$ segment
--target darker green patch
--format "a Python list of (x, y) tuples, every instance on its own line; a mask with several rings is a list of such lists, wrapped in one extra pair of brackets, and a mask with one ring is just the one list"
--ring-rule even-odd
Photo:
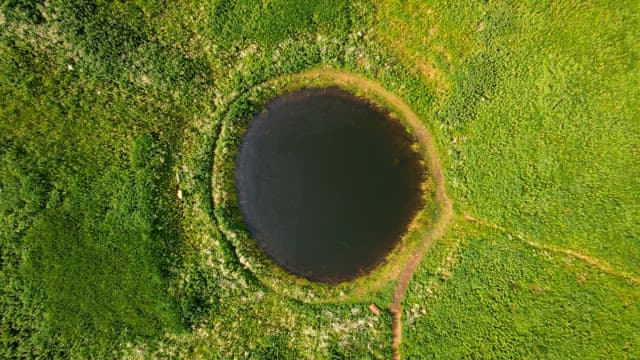
[(324, 33), (343, 34), (349, 29), (351, 21), (349, 14), (349, 2), (344, 0), (298, 1), (277, 0), (266, 2), (224, 1), (217, 4), (213, 10), (210, 23), (205, 32), (216, 38), (216, 43), (225, 47), (229, 47), (239, 44), (257, 43), (271, 47), (288, 38), (293, 38), (316, 29)]
[(23, 240), (23, 263), (19, 265), (21, 277), (30, 291), (41, 299), (47, 323), (46, 328), (38, 330), (48, 337), (62, 336), (67, 346), (81, 346), (95, 354), (111, 350), (118, 340), (157, 336), (168, 329), (180, 329), (179, 316), (171, 300), (164, 295), (165, 281), (162, 274), (163, 243), (154, 239), (155, 229), (158, 225), (154, 200), (158, 195), (154, 180), (162, 161), (159, 149), (150, 137), (140, 137), (133, 146), (130, 165), (126, 172), (116, 167), (106, 168), (103, 175), (91, 181), (77, 179), (64, 189), (58, 188), (47, 194), (50, 199), (46, 207), (41, 205), (35, 221), (26, 231)]

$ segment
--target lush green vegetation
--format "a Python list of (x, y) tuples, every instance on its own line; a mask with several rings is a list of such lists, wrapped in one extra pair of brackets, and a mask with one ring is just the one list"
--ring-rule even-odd
[[(404, 300), (402, 353), (409, 358), (432, 357), (640, 357), (640, 284), (629, 279), (640, 278), (640, 76), (640, 4), (636, 1), (485, 2), (459, 3), (440, 1), (216, 1), (205, 3), (9, 1), (0, 4), (0, 312), (0, 357), (60, 357), (387, 358), (391, 356), (391, 313), (370, 314), (367, 304), (389, 305), (393, 283), (366, 294), (328, 303), (308, 298), (310, 292), (286, 282), (265, 286), (248, 266), (220, 219), (233, 219), (232, 209), (215, 205), (226, 188), (212, 180), (213, 156), (234, 149), (236, 138), (218, 141), (221, 129), (236, 130), (261, 103), (267, 81), (321, 67), (347, 70), (374, 80), (403, 99), (420, 116), (437, 141), (449, 191), (458, 216), (421, 263)], [(466, 213), (478, 221), (465, 221)]]
[[(448, 188), (459, 214), (470, 214), (490, 227), (454, 226), (441, 249), (441, 261), (435, 253), (421, 265), (404, 304), (406, 332), (403, 353), (458, 358), (475, 354), (480, 357), (595, 357), (634, 358), (640, 355), (638, 296), (638, 283), (608, 275), (561, 251), (568, 250), (595, 258), (621, 274), (630, 274), (637, 279), (640, 260), (640, 199), (639, 182), (640, 115), (638, 37), (638, 2), (523, 2), (516, 5), (504, 2), (450, 5), (415, 1), (405, 6), (391, 3), (379, 7), (379, 15), (390, 19), (379, 23), (385, 42), (407, 56), (403, 59), (433, 81), (435, 89), (443, 94), (437, 108), (431, 112), (438, 125), (433, 127), (445, 155)], [(497, 234), (493, 226), (504, 229)]]
[(466, 224), (456, 224), (452, 230), (452, 236), (447, 240), (459, 242), (457, 246), (449, 244), (448, 257), (430, 274), (426, 269), (413, 283), (405, 304), (405, 332), (403, 351), (409, 359), (427, 354), (434, 357), (461, 358), (465, 357), (570, 358), (635, 358), (639, 352), (640, 335), (637, 330), (640, 325), (640, 306), (636, 300), (640, 294), (639, 286), (624, 279), (606, 274), (574, 258), (530, 246), (494, 229), (480, 228)]

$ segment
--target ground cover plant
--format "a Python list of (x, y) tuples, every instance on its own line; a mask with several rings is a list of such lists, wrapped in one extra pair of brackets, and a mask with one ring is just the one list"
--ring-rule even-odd
[[(530, 357), (557, 358), (640, 358), (640, 108), (640, 4), (636, 1), (499, 1), (456, 3), (441, 1), (324, 1), (101, 2), (5, 1), (0, 5), (0, 347), (2, 358), (392, 358)], [(219, 196), (234, 196), (214, 177), (214, 155), (234, 150), (235, 142), (218, 141), (223, 128), (231, 129), (247, 119), (230, 116), (256, 112), (271, 81), (313, 71), (348, 72), (375, 82), (408, 105), (433, 137), (452, 210), (448, 224), (427, 249), (400, 297), (394, 291), (400, 282), (392, 279), (366, 291), (350, 293), (306, 287), (287, 279), (266, 285), (236, 249), (237, 240), (219, 220), (229, 218)], [(367, 310), (371, 302), (383, 309), (378, 316)]]

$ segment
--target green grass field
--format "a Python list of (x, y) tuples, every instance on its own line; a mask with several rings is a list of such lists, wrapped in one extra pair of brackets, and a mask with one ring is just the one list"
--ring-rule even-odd
[[(299, 0), (179, 2), (93, 2), (9, 0), (0, 4), (0, 358), (120, 358), (387, 359), (393, 357), (391, 300), (395, 281), (361, 296), (334, 297), (336, 292), (283, 281), (265, 286), (250, 262), (237, 252), (235, 235), (219, 220), (234, 216), (218, 200), (229, 190), (212, 180), (214, 154), (224, 154), (238, 144), (220, 132), (235, 130), (258, 108), (269, 81), (316, 69), (342, 70), (373, 80), (406, 102), (434, 137), (455, 213), (445, 232), (426, 253), (412, 279), (402, 305), (402, 358), (640, 358), (640, 1), (395, 1)], [(376, 317), (366, 308), (373, 301), (384, 310)]]

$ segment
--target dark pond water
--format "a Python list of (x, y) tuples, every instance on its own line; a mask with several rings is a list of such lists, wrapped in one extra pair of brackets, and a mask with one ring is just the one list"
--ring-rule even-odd
[(419, 163), (419, 156), (411, 150), (412, 140), (397, 122), (388, 119), (385, 113), (342, 89), (332, 87), (327, 89), (310, 88), (283, 95), (273, 100), (251, 121), (242, 141), (235, 172), (235, 179), (241, 212), (251, 234), (259, 246), (277, 263), (289, 271), (312, 280), (332, 283), (352, 279), (367, 272), (380, 263), (406, 230), (408, 224), (421, 205), (420, 185), (424, 172)]

